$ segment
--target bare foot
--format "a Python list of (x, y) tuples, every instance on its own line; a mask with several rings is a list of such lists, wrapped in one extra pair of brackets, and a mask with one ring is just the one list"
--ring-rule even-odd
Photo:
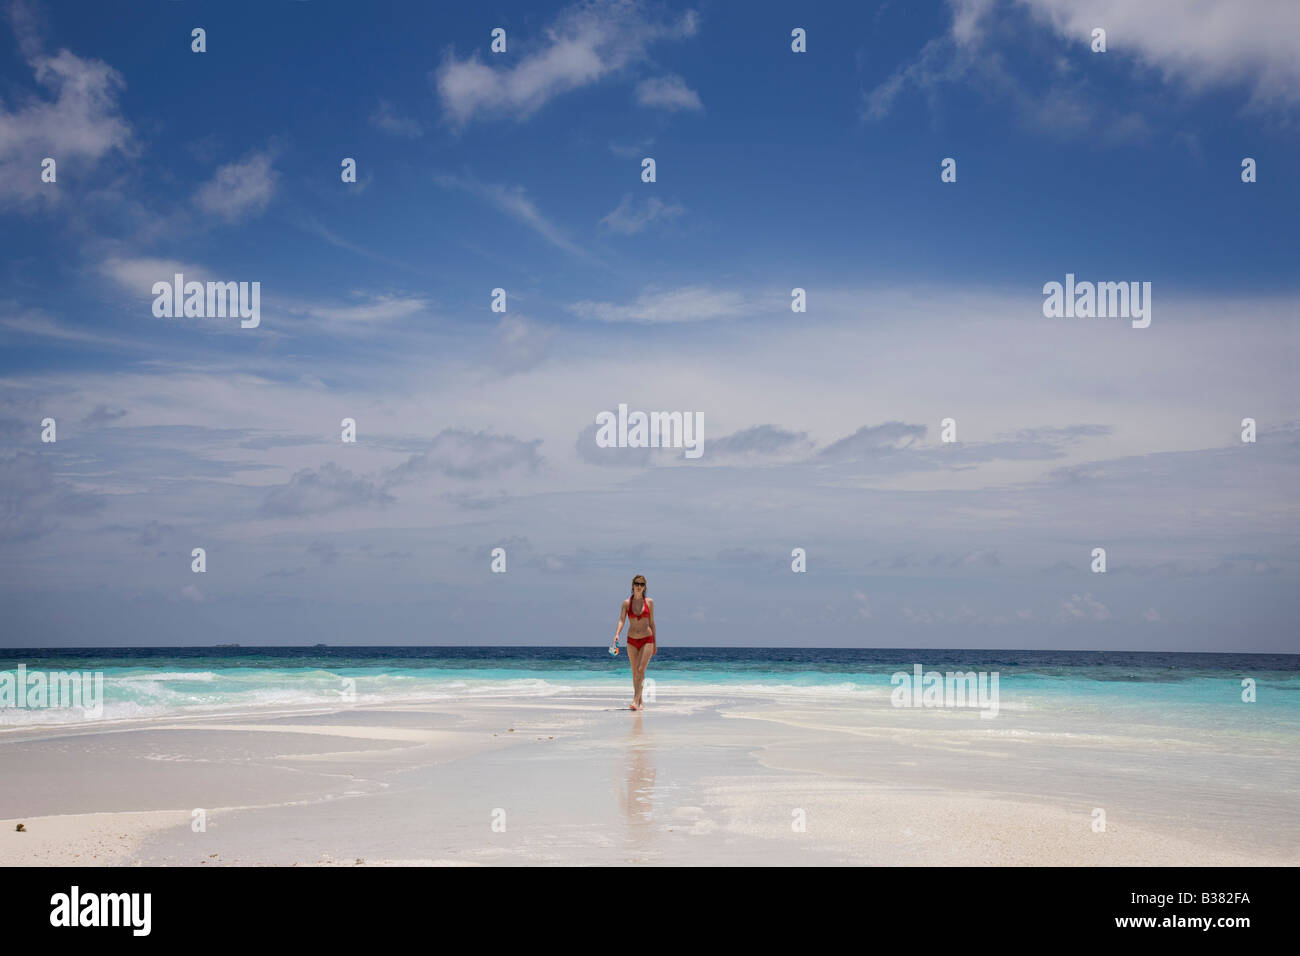
[(644, 710), (644, 703), (639, 701), (634, 703), (633, 709), (638, 710)]
[(630, 706), (629, 709), (634, 711), (638, 709), (637, 705), (634, 701)]

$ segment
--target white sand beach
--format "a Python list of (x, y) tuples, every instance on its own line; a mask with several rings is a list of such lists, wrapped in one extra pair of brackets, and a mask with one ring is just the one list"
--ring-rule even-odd
[[(841, 865), (1294, 865), (1300, 861), (1299, 757), (1272, 747), (1239, 747), (1094, 727), (1050, 732), (968, 712), (904, 710), (795, 695), (674, 693), (661, 683), (657, 701), (638, 714), (613, 697), (492, 698), (372, 709), (360, 704), (339, 711), (88, 723), (0, 730), (0, 865)], [(1097, 809), (1105, 812), (1104, 832), (1093, 825)]]

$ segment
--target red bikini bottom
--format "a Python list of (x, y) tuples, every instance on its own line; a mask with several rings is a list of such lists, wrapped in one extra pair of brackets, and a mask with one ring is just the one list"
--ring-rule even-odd
[(654, 643), (654, 638), (653, 634), (643, 638), (633, 638), (629, 637), (627, 641), (630, 646), (640, 649), (647, 643)]

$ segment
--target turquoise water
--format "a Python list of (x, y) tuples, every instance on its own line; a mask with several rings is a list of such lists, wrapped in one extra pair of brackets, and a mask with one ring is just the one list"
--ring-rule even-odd
[[(1300, 739), (1300, 655), (1265, 655), (957, 650), (715, 648), (674, 648), (657, 655), (649, 670), (659, 696), (747, 694), (773, 698), (859, 702), (863, 708), (890, 706), (891, 675), (921, 664), (925, 670), (998, 673), (999, 711), (1010, 719), (1041, 716), (1063, 726), (1140, 725)], [(631, 693), (626, 655), (611, 658), (603, 647), (434, 647), (230, 648), (133, 648), (0, 651), (0, 673), (68, 671), (103, 673), (103, 719), (118, 719), (429, 702), (473, 698), (534, 698), (580, 696), (621, 700)], [(84, 713), (64, 708), (24, 708), (0, 706), (0, 727), (83, 721)], [(1242, 680), (1255, 681), (1256, 702), (1242, 702)]]

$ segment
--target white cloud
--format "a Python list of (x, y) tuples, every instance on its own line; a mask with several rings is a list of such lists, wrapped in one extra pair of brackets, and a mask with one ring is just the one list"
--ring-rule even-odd
[(304, 313), (310, 316), (332, 322), (370, 324), (403, 318), (424, 311), (429, 305), (428, 300), (419, 297), (383, 294), (363, 297), (365, 301), (350, 305), (307, 304), (290, 307), (288, 311)]
[(258, 215), (266, 208), (274, 194), (279, 175), (272, 167), (272, 156), (268, 151), (251, 155), (242, 161), (220, 167), (212, 180), (200, 187), (194, 198), (200, 208), (229, 222), (235, 222), (243, 218)]
[(527, 118), (554, 97), (599, 81), (644, 58), (646, 47), (657, 40), (693, 36), (699, 19), (691, 10), (672, 23), (651, 18), (646, 4), (633, 0), (593, 0), (567, 8), (548, 29), (540, 46), (530, 46), (530, 37), (517, 34), (509, 37), (512, 51), (517, 43), (530, 52), (498, 58), (510, 65), (488, 66), (477, 55), (462, 61), (451, 52), (431, 78), (446, 112), (453, 122), (463, 125), (480, 113), (512, 116), (517, 120)]
[(536, 473), (544, 461), (538, 451), (541, 439), (520, 440), (511, 436), (449, 428), (442, 431), (435, 437), (427, 450), (410, 456), (407, 461), (389, 470), (384, 481), (388, 487), (429, 474), (437, 474), (468, 480), (483, 480), (517, 468)]
[[(117, 96), (125, 84), (120, 73), (101, 60), (83, 59), (65, 49), (52, 56), (43, 53), (25, 18), (14, 8), (13, 17), (25, 60), (32, 69), (37, 83), (53, 93), (53, 100), (31, 95), (20, 108), (10, 111), (0, 102), (0, 202), (58, 198), (61, 184), (80, 176), (113, 151), (127, 153), (133, 149), (132, 130), (120, 113)], [(56, 160), (59, 179), (54, 185), (40, 182), (41, 161), (48, 156)]]
[(347, 240), (328, 229), (316, 219), (306, 219), (299, 222), (299, 227), (323, 239), (330, 244), (361, 256), (393, 266), (404, 270), (421, 274), (427, 274), (426, 270), (390, 258)]
[(632, 194), (626, 194), (618, 206), (599, 221), (613, 232), (628, 235), (637, 233), (656, 220), (673, 218), (684, 213), (684, 208), (678, 203), (667, 204), (655, 196), (642, 201), (639, 210)]
[(371, 114), (370, 119), (371, 124), (383, 131), (397, 136), (414, 139), (422, 136), (424, 131), (422, 126), (417, 120), (398, 114), (391, 104), (384, 100), (380, 100), (376, 110)]
[(704, 321), (735, 316), (742, 313), (747, 305), (741, 293), (727, 290), (716, 290), (703, 287), (688, 287), (664, 292), (644, 293), (633, 303), (624, 305), (586, 300), (575, 303), (568, 308), (579, 317), (608, 322), (670, 323)]
[(637, 102), (643, 106), (663, 108), (673, 111), (682, 110), (703, 110), (703, 105), (698, 94), (689, 88), (681, 76), (673, 74), (662, 77), (644, 80), (636, 88)]
[[(1041, 296), (869, 287), (818, 292), (814, 325), (788, 319), (788, 289), (744, 289), (758, 303), (775, 298), (774, 316), (740, 337), (731, 323), (646, 328), (628, 348), (617, 327), (572, 321), (553, 324), (552, 356), (523, 375), (495, 376), (485, 389), (497, 324), (479, 322), (447, 339), (421, 321), (420, 346), (371, 352), (371, 341), (309, 354), (295, 365), (288, 350), (180, 353), (173, 335), (158, 363), (98, 368), (61, 364), (0, 378), (0, 434), (23, 434), (60, 405), (80, 442), (68, 478), (106, 500), (103, 523), (136, 527), (155, 520), (241, 542), (238, 588), (274, 569), (292, 569), (311, 540), (344, 531), (385, 551), (414, 550), (413, 577), (363, 577), (371, 607), (398, 606), (430, 579), (478, 587), (462, 555), (444, 555), (448, 535), (476, 549), (525, 533), (546, 544), (537, 551), (616, 567), (628, 543), (593, 542), (590, 527), (632, 528), (631, 543), (694, 542), (681, 556), (712, 570), (707, 581), (749, 584), (762, 569), (715, 559), (718, 546), (774, 555), (770, 523), (799, 528), (816, 545), (824, 586), (775, 596), (771, 625), (753, 636), (776, 646), (782, 627), (831, 603), (825, 622), (941, 629), (932, 646), (1156, 647), (1176, 633), (1187, 646), (1223, 647), (1207, 635), (1259, 600), (1275, 638), (1259, 637), (1246, 650), (1288, 650), (1287, 595), (1294, 593), (1296, 429), (1279, 430), (1294, 417), (1293, 298), (1167, 301), (1162, 337), (1116, 349), (1114, 335), (1088, 325), (1039, 322)], [(1055, 435), (1069, 458), (916, 472), (880, 475), (819, 457), (774, 463), (769, 454), (729, 456), (725, 467), (696, 469), (729, 443), (781, 451), (784, 435), (749, 427), (766, 421), (825, 445), (892, 414), (907, 395), (907, 420), (937, 426), (955, 381), (980, 398), (978, 414), (958, 428), (963, 444), (1009, 434)], [(574, 432), (622, 400), (639, 409), (703, 409), (705, 459), (639, 474), (587, 464), (574, 449)], [(1037, 570), (1067, 557), (1081, 584), (1091, 584), (1078, 544), (1100, 527), (1124, 529), (1132, 565), (1239, 558), (1241, 574), (1266, 561), (1277, 576), (1234, 580), (1227, 574), (1104, 578), (1111, 618), (1055, 617), (1064, 597), (1086, 616), (1095, 597), (1071, 599), (1071, 579)], [(501, 447), (502, 459), (442, 440), (437, 455), (417, 458), (410, 483), (383, 481), (447, 423), (537, 444), (546, 467), (528, 468), (527, 449)], [(1264, 408), (1265, 441), (1245, 447), (1225, 410), (1240, 406), (1243, 395)], [(735, 616), (734, 607), (685, 576), (673, 606), (709, 608), (710, 621)], [(64, 518), (49, 552), (73, 567), (92, 527)], [(897, 581), (877, 581), (891, 603), (861, 621), (853, 592), (898, 571)], [(1043, 472), (1100, 457), (1107, 469), (1095, 480), (1053, 481)], [(94, 577), (129, 594), (130, 564), (114, 555)], [(100, 404), (131, 413), (106, 430), (76, 424)], [(360, 422), (362, 441), (339, 447), (332, 407)], [(956, 562), (984, 548), (1004, 564), (995, 575)], [(1070, 441), (1080, 422), (1115, 423), (1105, 440)], [(338, 579), (307, 573), (304, 593), (326, 602)], [(353, 325), (387, 346), (396, 328)], [(918, 555), (896, 570), (869, 561), (895, 554)], [(1000, 343), (998, 363), (971, 362), (992, 340)], [(1241, 315), (1234, 337), (1221, 334), (1224, 310)], [(1139, 618), (1144, 606), (1164, 608), (1160, 628)], [(111, 334), (111, 317), (88, 316), (86, 328)], [(988, 631), (999, 615), (1012, 619), (1015, 634)], [(653, 533), (637, 532), (639, 514), (658, 515)], [(286, 482), (271, 501), (274, 526), (256, 504)], [(1069, 353), (1074, 373), (1042, 358)], [(332, 455), (353, 477), (322, 469)], [(278, 534), (305, 534), (286, 551)], [(1098, 368), (1114, 392), (1097, 394)], [(528, 600), (546, 597), (521, 578)], [(980, 617), (964, 623), (963, 598)], [(894, 617), (909, 603), (916, 623)]]
[(953, 15), (951, 34), (958, 43), (967, 44), (977, 41), (981, 35), (981, 27), (983, 19), (996, 5), (997, 0), (949, 0)]
[(163, 281), (171, 282), (176, 273), (184, 274), (187, 280), (201, 281), (206, 270), (201, 267), (171, 259), (147, 257), (134, 258), (122, 257), (111, 257), (100, 263), (99, 272), (128, 290), (143, 296), (152, 296), (152, 287), (155, 282)]
[(1109, 608), (1093, 597), (1089, 592), (1082, 596), (1074, 594), (1062, 602), (1060, 611), (1057, 616), (1058, 621), (1062, 623), (1079, 620), (1108, 620), (1111, 616)]
[(327, 462), (319, 468), (306, 468), (296, 471), (288, 483), (271, 487), (266, 493), (259, 507), (259, 515), (280, 518), (319, 514), (355, 507), (380, 507), (390, 505), (396, 500), (372, 481), (332, 462)]
[(628, 145), (627, 144), (609, 143), (609, 149), (614, 155), (626, 158), (644, 158), (655, 141), (655, 136), (649, 136), (639, 142)]
[(1139, 4), (1128, 0), (1016, 0), (1062, 36), (1086, 43), (1094, 26), (1107, 29), (1108, 56), (1130, 54), (1162, 73), (1167, 80), (1178, 80), (1197, 92), (1213, 86), (1243, 83), (1251, 89), (1251, 106), (1300, 105), (1300, 4), (1292, 0), (1254, 0), (1246, 6), (1238, 0), (1200, 0), (1194, 5), (1182, 0), (1144, 0)]
[(138, 348), (139, 345), (128, 340), (93, 333), (52, 319), (38, 312), (27, 312), (23, 314), (0, 316), (0, 327), (16, 334), (21, 334), (71, 343), (105, 346), (111, 348)]
[[(1092, 133), (1114, 139), (1146, 134), (1149, 122), (1142, 116), (1090, 91), (1085, 75), (1072, 67), (1072, 59), (1058, 55), (1035, 61), (1025, 34), (1029, 23), (1040, 24), (1080, 55), (1128, 58), (1197, 94), (1213, 87), (1240, 85), (1250, 90), (1249, 108), (1300, 106), (1300, 61), (1294, 38), (1300, 34), (1300, 5), (1291, 0), (1258, 0), (1246, 13), (1236, 0), (1202, 0), (1191, 10), (1185, 0), (1007, 0), (948, 0), (953, 18), (948, 32), (929, 41), (911, 62), (906, 63), (865, 95), (863, 117), (878, 121), (890, 113), (900, 95), (912, 89), (926, 96), (934, 109), (941, 91), (949, 85), (963, 85), (1010, 104), (1021, 120), (1032, 126), (1070, 134)], [(1096, 26), (1107, 29), (1107, 53), (1090, 53), (1091, 32)], [(1032, 84), (1014, 71), (1028, 62), (1041, 72)], [(1010, 43), (1017, 47), (1012, 59), (999, 52)]]
[(525, 371), (539, 365), (548, 352), (553, 331), (534, 322), (521, 315), (515, 314), (503, 316), (496, 330), (496, 362), (500, 370), (509, 373)]

